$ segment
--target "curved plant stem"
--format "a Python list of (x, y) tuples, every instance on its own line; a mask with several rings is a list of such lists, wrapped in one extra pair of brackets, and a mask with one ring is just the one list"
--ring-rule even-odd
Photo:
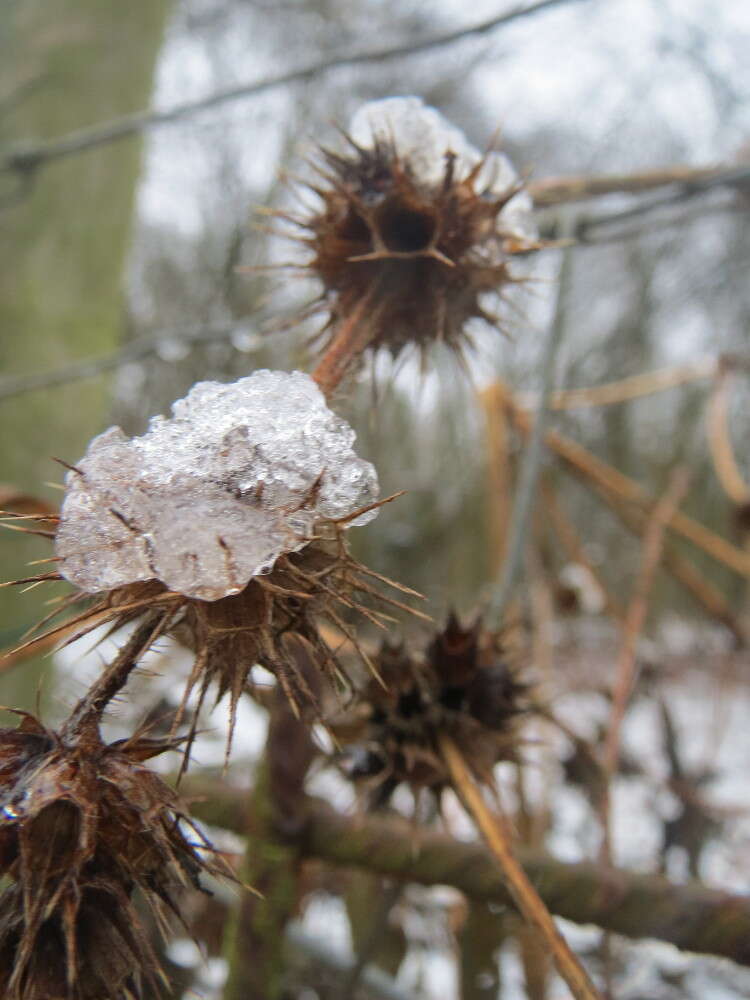
[(481, 832), (488, 846), (499, 863), (508, 891), (522, 915), (532, 927), (536, 929), (549, 948), (558, 972), (567, 984), (576, 1000), (601, 1000), (601, 996), (558, 930), (552, 917), (512, 852), (509, 833), (502, 818), (494, 816), (488, 808), (458, 748), (448, 735), (441, 733), (438, 738), (441, 754), (451, 776), (456, 791)]
[[(544, 435), (548, 413), (548, 400), (552, 390), (558, 351), (564, 334), (572, 270), (572, 247), (567, 245), (563, 250), (560, 262), (554, 311), (541, 362), (542, 378), (541, 396), (537, 413), (530, 434), (513, 502), (506, 550), (500, 577), (490, 598), (487, 619), (500, 625), (522, 570), (529, 526), (536, 501), (536, 491), (545, 445)], [(574, 231), (575, 223), (571, 216), (563, 215), (560, 224), (561, 237), (568, 240)]]
[(163, 610), (157, 610), (148, 614), (141, 624), (136, 628), (117, 656), (79, 701), (61, 730), (63, 737), (74, 734), (88, 721), (98, 721), (109, 702), (122, 690), (139, 661), (149, 650), (158, 637), (163, 633), (170, 617), (169, 613)]
[(348, 316), (335, 328), (330, 342), (323, 356), (312, 373), (312, 377), (328, 400), (342, 381), (351, 371), (357, 361), (370, 344), (375, 326), (370, 313), (377, 309), (377, 305), (373, 304), (380, 289), (381, 282), (377, 280)]

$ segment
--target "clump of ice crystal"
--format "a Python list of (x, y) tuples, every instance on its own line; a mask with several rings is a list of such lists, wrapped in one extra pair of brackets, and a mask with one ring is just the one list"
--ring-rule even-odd
[[(463, 179), (481, 163), (474, 187), (490, 197), (500, 197), (517, 183), (518, 175), (508, 157), (495, 150), (483, 155), (468, 141), (463, 133), (434, 108), (424, 104), (421, 98), (410, 96), (387, 98), (366, 103), (357, 110), (351, 120), (349, 134), (357, 145), (371, 150), (377, 142), (383, 142), (391, 146), (411, 171), (415, 181), (427, 187), (440, 186), (445, 176), (446, 153), (455, 155), (454, 167), (456, 179)], [(533, 203), (527, 192), (519, 191), (502, 209), (497, 218), (498, 229), (520, 239), (535, 240), (538, 234), (533, 215)]]
[[(173, 404), (173, 418), (153, 417), (146, 435), (129, 439), (115, 426), (92, 440), (85, 456), (69, 474), (56, 543), (61, 575), (91, 594), (138, 581), (158, 579), (175, 592), (210, 601), (241, 591), (252, 577), (270, 572), (278, 556), (303, 548), (319, 520), (344, 518), (377, 499), (378, 485), (374, 467), (353, 453), (354, 430), (328, 408), (315, 382), (307, 374), (262, 370), (229, 385), (206, 381), (195, 385), (185, 398)], [(372, 510), (351, 522), (361, 525), (376, 515)]]

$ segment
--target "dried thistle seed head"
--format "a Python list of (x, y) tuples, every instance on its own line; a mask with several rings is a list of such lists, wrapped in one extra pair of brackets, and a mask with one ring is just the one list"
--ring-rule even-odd
[[(116, 427), (93, 439), (85, 456), (69, 474), (56, 542), (60, 573), (84, 591), (94, 593), (140, 581), (159, 580), (170, 590), (210, 602), (241, 591), (252, 577), (269, 573), (279, 556), (307, 545), (320, 519), (342, 519), (377, 499), (378, 484), (374, 468), (353, 453), (354, 431), (328, 408), (313, 379), (302, 373), (259, 371), (230, 385), (208, 382), (196, 384), (186, 398), (173, 404), (173, 418), (154, 417), (145, 436), (129, 439)], [(365, 523), (377, 513), (373, 508), (351, 523)]]
[(341, 153), (324, 149), (323, 185), (314, 189), (322, 200), (321, 211), (301, 221), (309, 233), (302, 239), (312, 252), (309, 268), (321, 281), (334, 338), (336, 326), (366, 304), (369, 346), (387, 348), (395, 355), (409, 344), (422, 349), (441, 341), (458, 352), (471, 340), (466, 325), (477, 318), (497, 326), (497, 318), (487, 310), (488, 294), (502, 294), (514, 280), (508, 267), (511, 256), (539, 247), (530, 201), (508, 159), (495, 151), (483, 156), (435, 110), (417, 98), (405, 97), (372, 102), (359, 109), (351, 123), (348, 148)]
[(143, 983), (158, 981), (158, 969), (133, 899), (137, 890), (158, 913), (162, 904), (178, 914), (176, 894), (182, 886), (198, 887), (201, 871), (229, 874), (224, 865), (207, 859), (195, 846), (212, 849), (182, 810), (173, 791), (142, 762), (175, 746), (173, 742), (134, 738), (109, 745), (102, 742), (95, 721), (52, 733), (27, 714), (17, 730), (0, 730), (0, 874), (13, 880), (0, 897), (0, 989), (9, 1000), (97, 1000), (140, 996)]
[(410, 655), (404, 647), (384, 646), (375, 662), (386, 686), (370, 683), (362, 705), (357, 707), (357, 725), (351, 725), (351, 719), (336, 720), (332, 728), (341, 740), (353, 746), (349, 774), (355, 779), (366, 779), (375, 805), (383, 804), (401, 782), (415, 789), (426, 787), (439, 794), (450, 780), (437, 750), (437, 732), (449, 733), (479, 780), (491, 783), (493, 766), (500, 761), (518, 759), (520, 717), (529, 711), (527, 688), (504, 657), (497, 636), (481, 631), (479, 624), (464, 628), (452, 614), (443, 630), (435, 635), (421, 655)]
[[(60, 574), (45, 574), (44, 579), (65, 577), (94, 597), (89, 607), (70, 622), (49, 631), (48, 635), (77, 626), (73, 639), (106, 622), (116, 628), (152, 613), (156, 635), (171, 633), (195, 651), (195, 661), (178, 715), (181, 719), (189, 693), (197, 687), (201, 706), (210, 684), (216, 681), (219, 696), (231, 695), (230, 747), (237, 703), (255, 663), (273, 670), (295, 707), (316, 702), (287, 647), (292, 635), (307, 645), (321, 668), (339, 677), (344, 673), (317, 631), (320, 618), (349, 633), (341, 614), (354, 609), (377, 623), (385, 605), (408, 609), (372, 586), (376, 575), (351, 559), (344, 538), (349, 526), (367, 523), (377, 512), (377, 479), (374, 468), (353, 452), (354, 431), (328, 408), (320, 391), (308, 375), (261, 371), (232, 385), (200, 383), (173, 407), (173, 419), (154, 418), (146, 435), (128, 441), (116, 427), (93, 441), (85, 457), (68, 474), (67, 490), (55, 536)], [(188, 751), (199, 720), (196, 712)]]
[[(163, 616), (155, 631), (169, 633), (194, 652), (194, 663), (184, 691), (176, 722), (180, 722), (191, 691), (198, 690), (198, 705), (192, 721), (185, 759), (185, 764), (197, 729), (201, 708), (211, 685), (215, 685), (217, 702), (227, 693), (230, 698), (230, 731), (226, 749), (229, 755), (239, 699), (244, 691), (252, 692), (248, 677), (257, 663), (274, 673), (296, 712), (318, 718), (318, 698), (299, 666), (300, 651), (337, 685), (347, 677), (346, 667), (320, 635), (320, 626), (327, 623), (350, 637), (365, 664), (370, 663), (346, 620), (352, 611), (379, 625), (387, 607), (416, 612), (372, 583), (390, 583), (354, 560), (347, 550), (342, 528), (334, 522), (318, 526), (322, 533), (298, 551), (279, 555), (271, 572), (252, 579), (240, 593), (209, 602), (170, 592), (157, 581), (134, 584), (106, 592), (83, 615), (77, 635), (105, 621), (114, 622), (114, 628), (150, 613)], [(406, 589), (392, 583), (397, 591)]]

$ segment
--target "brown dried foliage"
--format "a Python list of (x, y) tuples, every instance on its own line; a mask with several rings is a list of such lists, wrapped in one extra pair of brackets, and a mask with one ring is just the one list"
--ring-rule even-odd
[[(172, 635), (194, 652), (194, 660), (175, 725), (181, 721), (190, 693), (197, 688), (200, 709), (212, 684), (216, 685), (216, 702), (229, 694), (231, 721), (228, 756), (239, 698), (248, 687), (251, 670), (256, 663), (273, 672), (297, 714), (303, 708), (317, 710), (318, 700), (288, 647), (288, 637), (306, 645), (311, 656), (337, 687), (351, 686), (345, 666), (321, 636), (318, 626), (325, 621), (349, 638), (367, 664), (367, 656), (345, 618), (353, 611), (381, 628), (390, 617), (383, 612), (386, 607), (420, 614), (400, 601), (383, 593), (381, 583), (413, 596), (418, 595), (362, 566), (349, 554), (342, 526), (334, 522), (319, 525), (319, 535), (299, 551), (279, 556), (271, 573), (253, 578), (240, 593), (214, 601), (203, 601), (170, 591), (157, 580), (130, 584), (93, 597), (77, 616), (51, 629), (46, 635), (62, 634), (69, 643), (104, 623), (111, 623), (111, 632), (153, 611), (164, 615), (162, 631)], [(185, 765), (199, 721), (196, 711), (187, 747)], [(37, 582), (61, 579), (55, 571), (32, 578)], [(45, 636), (35, 636), (28, 644), (39, 642)], [(69, 601), (81, 600), (82, 595), (76, 594)]]
[(518, 759), (520, 718), (529, 710), (528, 685), (519, 680), (516, 671), (505, 659), (498, 636), (482, 630), (478, 622), (465, 628), (452, 614), (443, 630), (434, 636), (421, 655), (413, 655), (403, 646), (383, 645), (375, 664), (386, 686), (371, 681), (364, 697), (352, 712), (333, 721), (331, 729), (349, 749), (351, 777), (366, 783), (373, 806), (384, 805), (399, 784), (405, 783), (415, 790), (427, 788), (438, 794), (451, 783), (436, 742), (439, 732), (450, 734), (477, 779), (491, 785), (493, 765), (503, 760)]
[[(147, 933), (137, 913), (136, 892), (147, 901), (162, 926), (168, 910), (178, 915), (177, 895), (184, 886), (198, 888), (201, 871), (228, 874), (228, 868), (211, 855), (211, 847), (183, 811), (174, 792), (142, 762), (175, 747), (175, 741), (148, 739), (142, 734), (108, 745), (101, 740), (97, 720), (90, 714), (56, 732), (48, 730), (31, 715), (23, 714), (19, 728), (0, 730), (0, 874), (12, 880), (0, 897), (0, 995), (11, 1000), (123, 1000), (140, 996), (146, 983), (157, 989), (161, 976)], [(195, 845), (208, 851), (208, 860)]]
[(446, 154), (442, 183), (428, 186), (418, 180), (395, 146), (379, 136), (371, 149), (361, 147), (345, 136), (352, 152), (345, 155), (324, 148), (322, 165), (316, 166), (324, 186), (308, 185), (322, 200), (322, 209), (307, 219), (276, 213), (308, 233), (298, 238), (313, 252), (308, 267), (321, 281), (324, 289), (318, 307), (329, 314), (324, 330), (332, 331), (324, 346), (329, 347), (338, 324), (368, 302), (370, 348), (386, 347), (394, 356), (411, 343), (423, 351), (433, 342), (443, 342), (458, 353), (472, 342), (466, 324), (475, 318), (497, 326), (500, 321), (481, 304), (485, 292), (500, 292), (514, 281), (508, 266), (510, 256), (537, 248), (538, 244), (501, 231), (497, 217), (521, 186), (513, 185), (499, 197), (478, 186), (484, 163), (480, 162), (464, 179), (456, 179), (454, 154)]

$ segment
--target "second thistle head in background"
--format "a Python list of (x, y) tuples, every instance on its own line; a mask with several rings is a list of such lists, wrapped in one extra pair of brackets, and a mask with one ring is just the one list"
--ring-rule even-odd
[(367, 103), (354, 114), (342, 151), (322, 149), (322, 161), (316, 167), (320, 179), (307, 185), (321, 200), (320, 208), (292, 221), (303, 229), (300, 239), (312, 254), (306, 265), (323, 286), (317, 306), (327, 316), (323, 331), (328, 347), (340, 325), (356, 315), (358, 326), (366, 326), (367, 348), (386, 348), (394, 357), (411, 344), (423, 353), (434, 343), (443, 343), (459, 355), (471, 342), (469, 322), (479, 320), (502, 328), (502, 319), (495, 311), (502, 294), (515, 280), (509, 267), (511, 258), (539, 247), (530, 199), (507, 157), (493, 150), (482, 155), (438, 111), (414, 97), (398, 97)]

